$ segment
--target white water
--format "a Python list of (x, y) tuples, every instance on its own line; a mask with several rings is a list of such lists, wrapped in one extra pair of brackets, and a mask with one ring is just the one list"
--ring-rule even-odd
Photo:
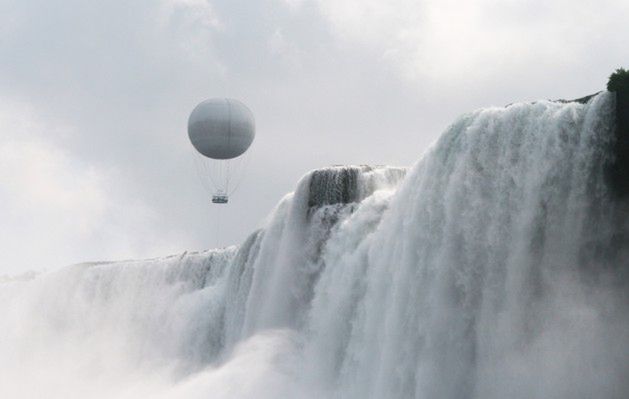
[(603, 174), (610, 146), (613, 97), (605, 92), (586, 105), (543, 102), (482, 110), (460, 117), (402, 181), (403, 171), (390, 168), (332, 168), (311, 173), (276, 207), (266, 226), (239, 247), (145, 261), (76, 265), (26, 281), (0, 282), (0, 398), (470, 398), (629, 398), (629, 287), (626, 206), (610, 197)]

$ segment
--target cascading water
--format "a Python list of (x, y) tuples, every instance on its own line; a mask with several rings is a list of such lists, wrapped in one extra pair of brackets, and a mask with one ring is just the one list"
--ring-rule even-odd
[(28, 280), (0, 283), (0, 397), (35, 398), (107, 397), (216, 398), (626, 398), (629, 394), (629, 293), (627, 205), (610, 194), (605, 174), (613, 144), (613, 94), (603, 93), (582, 104), (545, 101), (477, 111), (460, 117), (408, 173), (399, 168), (358, 166), (321, 169), (304, 176), (296, 191), (283, 199), (264, 226), (239, 247), (144, 261), (77, 265)]

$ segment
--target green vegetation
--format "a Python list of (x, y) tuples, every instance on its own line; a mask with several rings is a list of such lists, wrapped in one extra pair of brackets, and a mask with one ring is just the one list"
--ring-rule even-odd
[(624, 68), (619, 68), (610, 76), (607, 85), (607, 90), (611, 92), (625, 91), (629, 91), (629, 70), (625, 70)]

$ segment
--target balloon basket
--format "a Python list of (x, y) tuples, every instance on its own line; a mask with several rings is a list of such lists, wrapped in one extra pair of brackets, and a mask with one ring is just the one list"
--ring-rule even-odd
[(227, 204), (229, 198), (227, 194), (219, 193), (212, 195), (212, 203), (217, 204)]

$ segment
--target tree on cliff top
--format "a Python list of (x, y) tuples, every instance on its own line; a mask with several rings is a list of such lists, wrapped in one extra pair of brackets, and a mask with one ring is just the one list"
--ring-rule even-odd
[(607, 90), (611, 92), (625, 91), (629, 91), (629, 70), (625, 70), (624, 68), (618, 68), (614, 73), (610, 75), (607, 85)]

